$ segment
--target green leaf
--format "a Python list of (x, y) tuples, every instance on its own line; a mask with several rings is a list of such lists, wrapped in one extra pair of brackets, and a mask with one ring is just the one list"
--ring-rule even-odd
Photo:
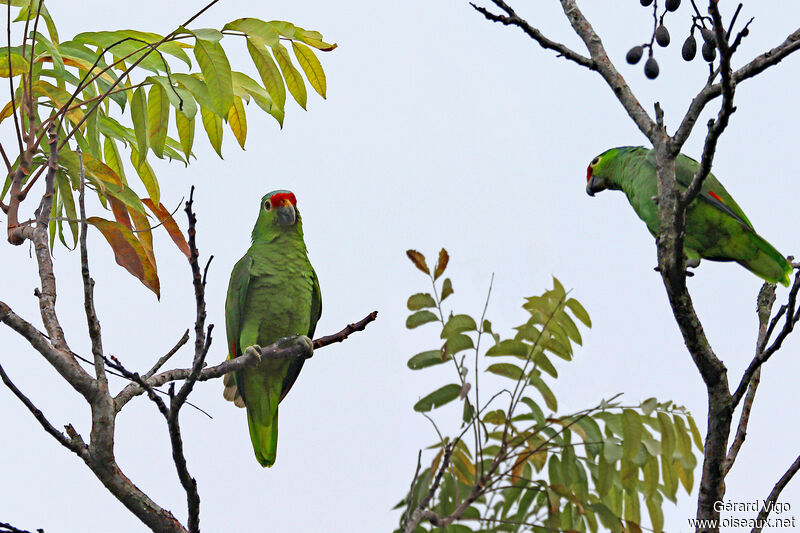
[(648, 498), (652, 497), (656, 493), (659, 480), (659, 475), (658, 458), (654, 456), (648, 459), (644, 466), (643, 471), (644, 484), (643, 485), (644, 491)]
[(623, 429), (623, 456), (628, 460), (632, 460), (635, 455), (639, 452), (641, 446), (641, 442), (644, 429), (640, 418), (637, 412), (631, 409), (624, 409), (621, 417)]
[(682, 417), (678, 415), (674, 415), (673, 418), (677, 439), (677, 446), (682, 456), (687, 457), (692, 456), (691, 447), (691, 440), (687, 429)]
[(290, 57), (286, 48), (280, 42), (272, 46), (273, 52), (285, 80), (287, 88), (299, 105), (306, 110), (307, 95), (304, 81), (300, 73), (294, 66), (291, 61)]
[(441, 295), (441, 301), (444, 301), (449, 295), (453, 294), (452, 282), (451, 282), (450, 278), (446, 278), (442, 284)]
[(486, 356), (502, 356), (511, 355), (519, 357), (526, 358), (531, 350), (531, 346), (521, 341), (505, 339), (499, 342), (487, 350)]
[[(178, 110), (187, 117), (191, 118), (195, 116), (197, 112), (197, 105), (194, 98), (189, 90), (180, 86), (173, 86), (169, 78), (162, 76), (148, 76), (145, 81), (150, 81), (162, 87), (169, 102), (176, 110)], [(191, 78), (202, 84), (202, 81), (198, 80), (192, 76), (182, 75), (187, 78)], [(206, 103), (210, 105), (210, 97), (205, 89), (205, 93), (209, 100)]]
[(431, 350), (419, 353), (408, 360), (407, 365), (411, 370), (417, 370), (431, 366), (441, 364), (449, 360), (449, 356), (444, 358), (441, 350)]
[(702, 452), (704, 451), (703, 439), (699, 430), (692, 416), (688, 414), (687, 418), (694, 443), (697, 448)]
[(456, 315), (450, 316), (442, 330), (440, 337), (445, 339), (455, 334), (467, 331), (477, 331), (477, 325), (474, 319), (468, 315), (462, 314)]
[(327, 89), (326, 78), (324, 71), (318, 59), (311, 48), (297, 42), (292, 41), (293, 50), (297, 59), (309, 82), (319, 95), (325, 98)]
[(146, 95), (143, 87), (139, 87), (133, 92), (131, 103), (131, 115), (134, 127), (134, 131), (136, 136), (138, 159), (131, 161), (136, 166), (146, 159), (148, 147), (148, 119)]
[(278, 42), (280, 35), (273, 24), (254, 18), (241, 18), (230, 22), (224, 26), (223, 30), (233, 29), (244, 33), (249, 36), (254, 36), (267, 44), (273, 44)]
[(465, 423), (470, 423), (474, 415), (475, 411), (474, 407), (473, 407), (468, 398), (464, 401), (464, 406), (462, 416), (462, 421)]
[(407, 304), (407, 308), (412, 311), (427, 308), (432, 308), (436, 307), (436, 303), (432, 296), (428, 293), (418, 293), (409, 297)]
[(645, 501), (649, 514), (653, 532), (656, 533), (662, 533), (663, 531), (664, 520), (661, 502), (657, 502), (652, 498), (647, 498)]
[(572, 313), (579, 320), (588, 328), (592, 327), (592, 320), (589, 315), (583, 307), (579, 301), (574, 298), (570, 298), (567, 302), (567, 306)]
[(474, 342), (470, 336), (463, 334), (454, 334), (448, 337), (443, 348), (448, 355), (453, 355), (461, 351), (475, 348), (474, 347)]
[(223, 48), (219, 43), (198, 37), (195, 44), (194, 53), (202, 72), (213, 105), (211, 109), (219, 118), (227, 118), (229, 109), (233, 103), (233, 96), (232, 77), (230, 65)]
[(531, 409), (531, 413), (535, 421), (539, 424), (545, 424), (545, 418), (539, 406), (535, 401), (528, 397), (522, 397), (520, 401), (524, 403)]
[(668, 497), (671, 501), (675, 502), (678, 484), (677, 476), (674, 465), (675, 461), (668, 459), (663, 453), (660, 459), (663, 485), (664, 489), (664, 495)]
[(488, 424), (501, 425), (505, 424), (506, 420), (506, 416), (505, 412), (501, 409), (497, 409), (489, 412), (484, 416), (483, 421)]
[[(0, 77), (6, 78), (20, 75), (27, 72), (29, 68), (27, 60), (22, 55), (12, 51), (8, 52), (8, 48), (4, 48), (4, 53), (0, 53)], [(10, 58), (11, 68), (9, 71), (9, 59)]]
[(225, 36), (222, 32), (214, 28), (203, 28), (199, 29), (194, 29), (190, 31), (196, 38), (215, 43), (219, 43), (219, 41)]
[(209, 140), (212, 146), (220, 157), (222, 159), (221, 147), (223, 132), (222, 118), (215, 113), (205, 108), (201, 107), (201, 119)]
[(620, 467), (620, 481), (624, 489), (628, 492), (634, 491), (638, 483), (638, 473), (639, 469), (635, 464), (623, 457)]
[(673, 458), (675, 447), (675, 438), (673, 425), (668, 415), (662, 412), (658, 412), (657, 416), (660, 427), (662, 451), (662, 456), (671, 463)]
[(601, 523), (613, 533), (622, 533), (622, 524), (620, 519), (603, 503), (596, 503), (594, 504), (589, 504), (587, 507), (593, 511), (600, 520)]
[(285, 107), (286, 91), (284, 81), (277, 66), (263, 43), (248, 37), (247, 44), (247, 48), (267, 92), (278, 109), (282, 111)]
[(657, 456), (661, 454), (662, 449), (661, 444), (658, 440), (653, 439), (649, 437), (644, 437), (642, 441), (648, 453), (653, 456)]
[(406, 327), (409, 329), (413, 329), (423, 324), (430, 322), (437, 321), (438, 317), (430, 311), (425, 310), (421, 310), (409, 316), (406, 321)]
[(73, 243), (71, 247), (74, 248), (77, 243), (78, 237), (78, 217), (72, 190), (70, 184), (69, 178), (64, 173), (59, 171), (55, 176), (55, 181), (59, 191), (59, 197), (63, 203), (64, 208), (66, 211), (66, 215), (70, 220), (68, 222), (73, 239)]
[(596, 489), (599, 496), (605, 496), (613, 485), (615, 470), (612, 463), (602, 459), (598, 461), (598, 475)]
[(619, 460), (622, 459), (623, 455), (622, 441), (615, 437), (609, 437), (604, 440), (603, 449), (603, 455), (606, 462), (610, 463), (614, 463)]
[(457, 398), (461, 390), (461, 386), (456, 384), (449, 384), (438, 389), (419, 400), (413, 407), (414, 410), (420, 412), (426, 412), (444, 405)]
[(537, 368), (545, 372), (554, 378), (558, 378), (558, 373), (556, 369), (553, 365), (548, 357), (544, 353), (540, 351), (536, 351), (533, 359), (536, 364)]
[(641, 403), (641, 408), (645, 416), (649, 416), (656, 408), (658, 403), (656, 398), (651, 397)]
[(557, 411), (557, 401), (555, 396), (547, 384), (542, 380), (540, 375), (536, 373), (532, 373), (529, 377), (530, 382), (541, 394), (548, 408), (552, 411)]
[(157, 158), (163, 158), (163, 152), (166, 139), (169, 122), (169, 101), (163, 87), (158, 84), (153, 84), (148, 94), (147, 101), (148, 144)]
[(521, 379), (524, 375), (522, 369), (515, 365), (510, 363), (497, 363), (489, 366), (486, 370), (488, 372), (505, 377), (515, 380)]

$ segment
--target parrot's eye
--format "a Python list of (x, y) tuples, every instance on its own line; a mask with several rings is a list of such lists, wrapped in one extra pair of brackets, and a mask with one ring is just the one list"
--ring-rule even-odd
[(592, 160), (591, 165), (592, 166), (596, 165), (599, 161), (599, 157), (600, 156), (596, 157)]
[(268, 199), (267, 199), (264, 204), (264, 208), (266, 211), (270, 211), (272, 206), (271, 205), (271, 201)]

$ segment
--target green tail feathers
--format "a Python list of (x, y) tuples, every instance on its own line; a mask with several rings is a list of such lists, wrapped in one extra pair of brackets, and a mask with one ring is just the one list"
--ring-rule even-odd
[(248, 425), (251, 439), (257, 461), (264, 467), (270, 467), (275, 463), (277, 452), (278, 422), (278, 413), (276, 409), (269, 423), (265, 424), (258, 420), (255, 412), (248, 408), (247, 411)]
[(736, 261), (740, 264), (763, 279), (771, 283), (780, 283), (785, 286), (790, 286), (789, 274), (793, 271), (791, 265), (776, 249), (760, 236), (754, 233), (750, 237), (757, 250), (755, 257), (744, 260)]

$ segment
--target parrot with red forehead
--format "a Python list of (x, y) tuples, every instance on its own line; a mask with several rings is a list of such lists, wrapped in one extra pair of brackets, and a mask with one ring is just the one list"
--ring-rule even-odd
[[(267, 194), (261, 199), (258, 217), (252, 233), (252, 245), (235, 265), (231, 274), (225, 307), (228, 359), (240, 356), (252, 345), (260, 352), (260, 346), (268, 345), (282, 338), (301, 335), (300, 342), (306, 342), (312, 337), (321, 314), (321, 295), (317, 277), (308, 257), (295, 195), (291, 191), (277, 190)], [(303, 358), (264, 359), (256, 365), (224, 376), (224, 398), (246, 408), (249, 431), (256, 458), (263, 467), (272, 466), (276, 459), (278, 428), (278, 406), (296, 381), (304, 362)]]
[[(743, 211), (714, 176), (710, 173), (703, 183), (701, 191), (687, 208), (684, 250), (688, 266), (697, 266), (701, 258), (717, 261), (735, 261), (754, 274), (771, 283), (780, 283), (788, 287), (792, 267), (785, 257), (757, 233)], [(607, 189), (623, 191), (637, 215), (645, 222), (651, 234), (657, 238), (659, 227), (655, 155), (653, 151), (643, 147), (621, 147), (610, 149), (594, 158), (588, 166), (586, 191), (590, 196)], [(680, 190), (685, 192), (699, 167), (698, 162), (680, 153), (675, 162), (676, 181)]]

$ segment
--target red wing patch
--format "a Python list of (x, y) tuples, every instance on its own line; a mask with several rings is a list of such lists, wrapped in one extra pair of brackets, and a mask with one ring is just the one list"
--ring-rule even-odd
[(717, 194), (712, 191), (709, 191), (709, 195), (724, 205), (725, 203)]

